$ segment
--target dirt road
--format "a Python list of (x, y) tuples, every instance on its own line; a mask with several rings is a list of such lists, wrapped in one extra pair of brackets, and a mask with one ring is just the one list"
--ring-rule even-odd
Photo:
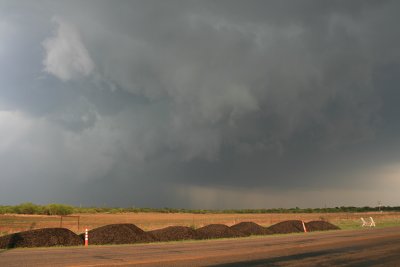
[(363, 266), (400, 266), (400, 227), (377, 229), (365, 229), (354, 231), (339, 231), (263, 237), (189, 242), (163, 243), (157, 243), (141, 245), (84, 247), (74, 248), (54, 248), (0, 250), (0, 266), (131, 266), (135, 265), (148, 266), (202, 266), (207, 265), (230, 266)]

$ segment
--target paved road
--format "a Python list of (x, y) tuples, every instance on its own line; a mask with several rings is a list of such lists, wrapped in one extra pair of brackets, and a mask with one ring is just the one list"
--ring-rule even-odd
[(400, 227), (378, 229), (365, 229), (354, 231), (338, 231), (292, 235), (271, 236), (256, 238), (249, 238), (187, 242), (183, 242), (119, 246), (94, 246), (87, 248), (82, 247), (76, 248), (50, 248), (28, 249), (0, 250), (0, 266), (131, 266), (135, 265), (146, 266), (203, 266), (207, 265), (222, 266), (371, 266), (400, 266)]

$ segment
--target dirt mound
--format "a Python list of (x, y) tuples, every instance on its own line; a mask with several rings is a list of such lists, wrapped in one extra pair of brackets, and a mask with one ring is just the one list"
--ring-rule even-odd
[(196, 239), (197, 237), (197, 232), (193, 229), (189, 227), (181, 226), (171, 226), (165, 228), (149, 231), (148, 233), (152, 234), (158, 241), (172, 241), (181, 240)]
[(333, 230), (337, 230), (341, 228), (337, 227), (337, 226), (325, 221), (311, 221), (307, 223), (306, 222), (306, 227), (307, 231), (320, 231)]
[(196, 230), (198, 240), (199, 239), (204, 239), (221, 238), (238, 237), (249, 236), (247, 235), (222, 224), (211, 224), (200, 228)]
[(284, 221), (276, 224), (269, 227), (268, 228), (272, 233), (277, 234), (295, 233), (298, 232), (304, 232), (302, 221), (298, 220), (291, 220), (287, 221)]
[(83, 244), (81, 238), (70, 230), (63, 228), (42, 228), (44, 229), (39, 229), (15, 233), (0, 237), (0, 249), (14, 248), (19, 247), (39, 247), (62, 246), (77, 246)]
[(246, 235), (265, 235), (272, 234), (272, 232), (267, 228), (261, 226), (253, 222), (241, 222), (239, 223), (234, 225), (230, 227), (232, 229), (240, 232)]
[[(111, 224), (90, 230), (88, 233), (89, 237), (89, 245), (118, 244), (145, 243), (148, 242), (157, 241), (151, 234), (147, 233), (133, 224)], [(84, 234), (81, 234), (82, 241), (84, 237)]]

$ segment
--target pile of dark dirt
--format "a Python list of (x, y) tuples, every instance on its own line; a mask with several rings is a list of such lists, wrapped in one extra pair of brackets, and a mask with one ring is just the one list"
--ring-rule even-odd
[(337, 230), (341, 229), (337, 226), (325, 221), (311, 221), (307, 223), (306, 222), (306, 227), (307, 231), (320, 231), (333, 230)]
[(196, 229), (197, 237), (197, 239), (204, 239), (223, 238), (236, 237), (240, 237), (249, 236), (247, 235), (222, 224), (212, 224)]
[[(229, 227), (222, 224), (211, 224), (195, 230), (191, 228), (182, 226), (172, 226), (161, 229), (146, 232), (139, 228), (133, 224), (112, 224), (97, 228), (89, 231), (89, 244), (95, 245), (112, 244), (121, 244), (144, 243), (158, 241), (168, 241), (198, 239), (228, 238), (233, 237), (242, 237), (252, 235), (284, 234), (289, 233), (304, 232), (302, 221), (298, 220), (290, 220), (278, 223), (267, 228), (261, 226), (253, 222), (242, 222)], [(14, 248), (19, 247), (39, 247), (62, 246), (78, 246), (84, 244), (84, 233), (79, 236), (67, 229), (63, 228), (44, 228), (16, 233), (0, 237), (0, 249)], [(312, 221), (305, 223), (307, 231), (315, 231), (336, 230), (340, 228), (326, 221)]]
[[(157, 241), (151, 234), (144, 231), (135, 225), (133, 224), (111, 224), (90, 230), (88, 233), (89, 237), (89, 245), (119, 244), (145, 243), (150, 242)], [(84, 233), (79, 236), (84, 240)]]
[(71, 231), (67, 229), (63, 228), (45, 228), (39, 229), (26, 231), (7, 235), (0, 237), (0, 249), (14, 248), (21, 247), (39, 247), (62, 246), (75, 246), (82, 245), (82, 239), (77, 235)]
[(269, 229), (259, 225), (253, 222), (241, 222), (239, 223), (234, 225), (230, 227), (232, 229), (240, 232), (248, 236), (253, 235), (265, 235), (272, 234), (272, 233)]
[(269, 227), (267, 228), (274, 234), (284, 234), (291, 233), (304, 232), (302, 221), (298, 220), (290, 220), (288, 221), (284, 221), (276, 224)]
[(148, 233), (152, 234), (155, 237), (157, 241), (171, 241), (184, 240), (197, 239), (197, 232), (193, 229), (189, 227), (181, 226), (171, 226), (165, 228), (149, 231)]

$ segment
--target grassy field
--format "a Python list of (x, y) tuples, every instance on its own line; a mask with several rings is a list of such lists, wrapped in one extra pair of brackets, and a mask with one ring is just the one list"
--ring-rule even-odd
[(132, 213), (110, 214), (105, 213), (87, 214), (74, 214), (74, 216), (79, 216), (79, 229), (78, 227), (78, 217), (63, 217), (62, 226), (60, 223), (60, 216), (52, 215), (24, 215), (10, 214), (0, 215), (0, 235), (34, 229), (49, 227), (65, 227), (77, 233), (81, 233), (86, 228), (91, 229), (109, 224), (120, 223), (132, 223), (145, 230), (152, 230), (174, 225), (182, 225), (196, 228), (215, 223), (221, 223), (229, 226), (244, 221), (251, 221), (259, 224), (263, 226), (269, 226), (276, 223), (287, 220), (302, 220), (306, 221), (319, 220), (325, 220), (337, 225), (343, 229), (353, 229), (360, 228), (361, 223), (360, 217), (368, 218), (372, 215), (378, 227), (383, 227), (400, 225), (400, 212), (380, 212), (358, 213), (301, 213), (273, 214), (201, 214), (179, 213), (145, 213)]

